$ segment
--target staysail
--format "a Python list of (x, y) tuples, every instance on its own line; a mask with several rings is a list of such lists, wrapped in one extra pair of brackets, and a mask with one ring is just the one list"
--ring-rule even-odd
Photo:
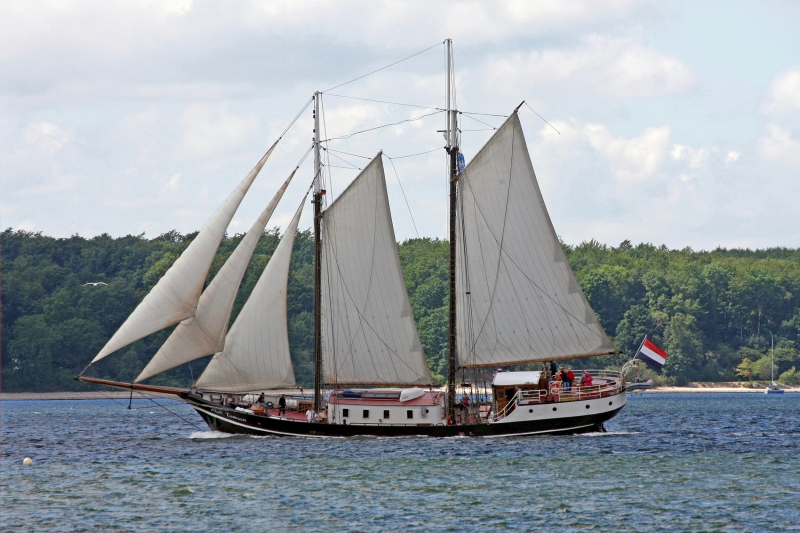
[(553, 227), (538, 185), (517, 113), (513, 113), (459, 176), (457, 259), (456, 268), (458, 359), (459, 367), (490, 366), (614, 353), (615, 347), (603, 330), (575, 278)]
[(146, 336), (193, 316), (214, 256), (233, 216), (252, 183), (276, 146), (277, 140), (258, 163), (242, 181), (203, 227), (193, 241), (147, 295), (92, 361), (94, 363), (121, 348)]
[(324, 213), (322, 237), (322, 310), (323, 316), (324, 382), (330, 384), (372, 384), (387, 385), (430, 384), (432, 380), (415, 325), (401, 268), (390, 211), (381, 154), (378, 154)]
[(297, 170), (296, 168), (287, 179), (213, 279), (200, 298), (194, 316), (180, 323), (135, 381), (139, 382), (164, 371), (207, 355), (211, 355), (223, 350), (225, 336), (238, 289), (256, 246), (274, 210)]
[(295, 379), (290, 355), (287, 320), (287, 299), (288, 277), (296, 231), (306, 198), (304, 198), (243, 308), (226, 336), (223, 350), (215, 355), (195, 384), (197, 388), (226, 392), (236, 392), (271, 389), (295, 386)]

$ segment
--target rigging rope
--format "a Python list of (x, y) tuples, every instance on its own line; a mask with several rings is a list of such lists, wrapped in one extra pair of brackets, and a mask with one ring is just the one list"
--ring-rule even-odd
[(326, 93), (327, 96), (331, 96), (343, 98), (359, 100), (400, 106), (417, 108), (433, 110), (444, 111), (444, 109), (436, 107), (424, 106), (388, 101), (358, 97), (343, 95), (336, 94)]
[(385, 154), (382, 154), (388, 158), (392, 166), (399, 184), (411, 218), (414, 227), (417, 234), (417, 238), (420, 238), (420, 236), (413, 217), (408, 200), (398, 174), (392, 158)]
[(385, 66), (363, 75), (355, 78), (321, 92), (325, 93), (351, 83), (359, 80), (376, 73), (398, 64), (428, 51), (445, 43), (442, 41), (421, 51)]
[(528, 108), (532, 111), (542, 120), (558, 133), (560, 135), (561, 135), (559, 131), (551, 124), (534, 110), (527, 102), (523, 101)]
[(406, 122), (410, 122), (417, 121), (430, 116), (442, 113), (442, 111), (434, 111), (434, 112), (427, 114), (400, 121), (358, 131), (348, 134), (336, 137), (329, 138), (319, 142), (326, 142), (334, 140), (338, 140), (347, 139), (359, 134), (387, 127), (399, 125)]

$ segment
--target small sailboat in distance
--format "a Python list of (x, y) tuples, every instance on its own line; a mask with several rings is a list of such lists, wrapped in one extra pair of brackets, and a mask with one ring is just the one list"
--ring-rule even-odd
[[(543, 200), (516, 107), (467, 165), (459, 149), (461, 132), (456, 104), (451, 39), (446, 39), (446, 108), (445, 146), (449, 195), (449, 310), (446, 389), (435, 389), (405, 286), (389, 203), (382, 152), (378, 152), (336, 199), (327, 204), (320, 132), (323, 91), (314, 93), (300, 113), (313, 104), (314, 140), (306, 155), (313, 151), (314, 167), (309, 192), (314, 213), (314, 396), (297, 391), (287, 331), (287, 284), (292, 247), (305, 197), (235, 322), (228, 328), (234, 299), (257, 241), (298, 166), (205, 290), (203, 286), (213, 258), (234, 212), (280, 137), (93, 361), (97, 361), (142, 337), (178, 323), (175, 330), (132, 384), (81, 376), (78, 380), (128, 389), (175, 394), (195, 409), (212, 429), (233, 433), (326, 437), (367, 435), (388, 436), (500, 436), (579, 433), (599, 430), (626, 405), (625, 376), (634, 367), (631, 361), (620, 370), (585, 370), (577, 381), (571, 371), (556, 373), (555, 360), (620, 354), (602, 327), (571, 270)], [(165, 370), (208, 355), (214, 355), (191, 389), (159, 387), (141, 382)], [(532, 363), (542, 370), (511, 371), (496, 368)]]
[(780, 389), (774, 380), (774, 338), (771, 334), (771, 383), (765, 389), (764, 394), (783, 394), (784, 390)]

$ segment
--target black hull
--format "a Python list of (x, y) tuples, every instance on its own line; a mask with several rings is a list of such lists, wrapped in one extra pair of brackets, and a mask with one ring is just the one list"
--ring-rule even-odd
[(448, 437), (464, 436), (499, 437), (545, 434), (572, 434), (602, 431), (604, 422), (615, 416), (624, 406), (604, 412), (572, 417), (557, 418), (511, 423), (471, 424), (453, 426), (441, 425), (362, 425), (310, 424), (306, 422), (259, 416), (234, 410), (186, 396), (185, 399), (203, 418), (212, 430), (235, 434), (318, 437), (347, 437), (366, 436), (389, 437), (417, 436)]

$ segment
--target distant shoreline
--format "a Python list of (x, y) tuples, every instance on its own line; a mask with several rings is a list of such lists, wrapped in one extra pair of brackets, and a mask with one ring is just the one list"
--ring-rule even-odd
[[(127, 399), (131, 396), (129, 391), (78, 391), (74, 392), (26, 392), (0, 393), (0, 401), (49, 400), (87, 400), (110, 399)], [(649, 394), (668, 393), (763, 393), (765, 385), (760, 387), (752, 387), (747, 383), (727, 382), (725, 383), (691, 383), (687, 386), (682, 387), (672, 386), (664, 386), (642, 392)], [(176, 398), (172, 395), (151, 393), (147, 392), (147, 397)], [(784, 390), (788, 393), (800, 393), (800, 387), (785, 387)], [(134, 399), (143, 399), (142, 394), (134, 393)]]

